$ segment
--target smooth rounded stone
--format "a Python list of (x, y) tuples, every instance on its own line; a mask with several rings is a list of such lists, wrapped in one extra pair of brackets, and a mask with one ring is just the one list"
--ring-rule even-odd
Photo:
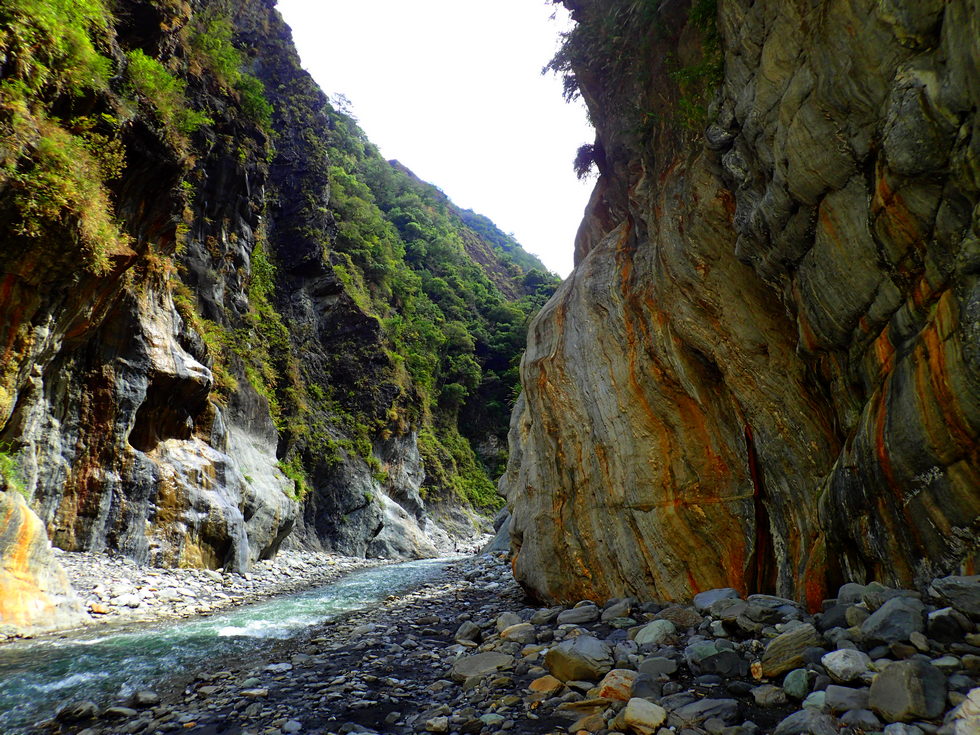
[(639, 665), (638, 668), (639, 672), (643, 673), (655, 678), (661, 676), (668, 676), (676, 672), (678, 668), (677, 662), (670, 658), (659, 656), (646, 657)]
[(840, 587), (836, 598), (838, 604), (856, 604), (862, 602), (864, 593), (866, 589), (865, 585), (853, 582), (848, 582)]
[(625, 702), (629, 701), (635, 680), (639, 676), (638, 672), (626, 669), (613, 669), (607, 673), (599, 683), (597, 696), (601, 698)]
[(875, 732), (880, 731), (882, 725), (879, 719), (872, 711), (865, 709), (855, 709), (843, 713), (839, 718), (840, 722), (846, 726), (866, 732)]
[(667, 712), (663, 707), (641, 698), (633, 698), (628, 701), (623, 714), (623, 721), (636, 735), (654, 735), (667, 718)]
[(572, 624), (582, 624), (594, 622), (599, 619), (600, 613), (599, 608), (593, 604), (588, 604), (577, 607), (571, 608), (560, 613), (557, 618), (557, 625)]
[(632, 607), (631, 600), (627, 599), (618, 600), (607, 605), (603, 610), (600, 617), (602, 622), (610, 622), (618, 618), (624, 618), (629, 616)]
[(519, 623), (509, 626), (500, 632), (500, 637), (505, 640), (515, 642), (524, 645), (530, 644), (536, 642), (536, 634), (535, 627), (529, 623)]
[(461, 623), (454, 635), (454, 641), (461, 642), (478, 643), (482, 637), (482, 631), (480, 627), (471, 621), (467, 620)]
[(804, 709), (790, 715), (781, 721), (773, 731), (773, 735), (837, 735), (837, 729), (834, 718), (826, 714), (813, 709)]
[(769, 684), (759, 686), (755, 687), (750, 691), (756, 704), (761, 707), (770, 707), (781, 706), (787, 702), (787, 698), (786, 694), (782, 688)]
[(821, 664), (827, 671), (831, 678), (840, 683), (848, 683), (854, 681), (871, 668), (872, 662), (869, 656), (858, 650), (846, 648), (825, 654), (821, 659)]
[(282, 732), (289, 735), (302, 732), (303, 728), (302, 723), (296, 720), (289, 720), (281, 726)]
[(95, 718), (98, 712), (98, 707), (94, 702), (86, 700), (67, 703), (57, 710), (55, 717), (56, 721), (64, 723), (73, 723), (87, 720)]
[(586, 679), (592, 681), (596, 680), (614, 667), (610, 646), (590, 635), (582, 635), (562, 642), (548, 650), (544, 662), (550, 673), (563, 681)]
[(729, 724), (733, 723), (738, 714), (738, 702), (733, 699), (719, 699), (705, 698), (676, 708), (670, 711), (668, 718), (670, 725), (679, 728), (696, 726), (711, 718), (718, 718)]
[(801, 706), (805, 709), (823, 710), (826, 703), (826, 693), (823, 689), (822, 690), (814, 691), (807, 695), (803, 701)]
[(893, 662), (877, 675), (871, 685), (869, 703), (871, 709), (888, 722), (909, 721), (915, 719), (935, 719), (942, 714), (946, 700), (946, 679), (940, 670), (927, 663), (915, 660)]
[(535, 625), (548, 625), (554, 622), (563, 610), (561, 607), (555, 607), (537, 610), (528, 621)]
[(495, 627), (498, 633), (511, 626), (522, 622), (520, 616), (513, 612), (508, 611), (498, 615), (495, 620)]
[(786, 674), (783, 681), (783, 688), (788, 697), (798, 700), (803, 700), (810, 691), (810, 684), (809, 675), (806, 669), (802, 668), (798, 668), (793, 670)]
[(911, 633), (924, 631), (925, 606), (920, 600), (908, 597), (893, 597), (885, 602), (861, 624), (861, 632), (865, 640), (871, 643), (878, 642), (887, 643), (908, 641)]
[(954, 672), (961, 667), (961, 661), (954, 656), (946, 655), (939, 658), (932, 660), (931, 664), (945, 673), (950, 673)]
[(771, 640), (765, 650), (762, 660), (763, 675), (772, 678), (793, 669), (798, 668), (804, 664), (803, 655), (807, 648), (819, 646), (822, 640), (820, 635), (812, 625), (805, 624), (796, 629), (779, 635)]
[(869, 688), (853, 688), (837, 685), (830, 685), (824, 690), (825, 696), (825, 705), (831, 712), (838, 713), (852, 710), (869, 709)]
[(453, 663), (450, 675), (453, 680), (459, 682), (464, 682), (471, 677), (482, 677), (512, 666), (514, 662), (514, 657), (505, 653), (493, 651), (489, 651), (470, 655), (460, 659)]
[(156, 692), (146, 689), (134, 691), (126, 701), (127, 705), (136, 709), (145, 709), (157, 706), (160, 702), (160, 697)]
[(946, 603), (962, 613), (973, 618), (980, 618), (980, 574), (970, 576), (950, 576), (934, 580), (931, 587)]
[(637, 645), (646, 645), (659, 646), (666, 642), (675, 636), (677, 631), (676, 626), (670, 620), (654, 620), (639, 630), (636, 634), (633, 639)]
[(737, 590), (730, 588), (716, 588), (699, 593), (694, 596), (693, 601), (694, 606), (697, 611), (702, 613), (709, 609), (715, 602), (725, 599), (740, 599), (740, 595)]

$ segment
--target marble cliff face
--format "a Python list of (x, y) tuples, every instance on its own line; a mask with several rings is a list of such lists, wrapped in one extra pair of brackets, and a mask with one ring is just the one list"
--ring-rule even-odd
[[(620, 23), (649, 24), (627, 37), (636, 66), (613, 74), (593, 50), (571, 55), (571, 70), (598, 130), (593, 154), (601, 174), (578, 236), (576, 269), (532, 325), (522, 371), (524, 394), (511, 421), (511, 461), (500, 485), (511, 507), (515, 575), (539, 598), (571, 600), (629, 594), (683, 599), (712, 586), (780, 594), (817, 604), (841, 579), (878, 580), (903, 587), (976, 566), (980, 503), (980, 207), (980, 6), (975, 1), (719, 0), (715, 24), (696, 15), (706, 3), (662, 3), (655, 18), (639, 18), (614, 3), (566, 0), (584, 38), (596, 38), (614, 10)], [(707, 115), (691, 117), (687, 71), (703, 69), (712, 52), (720, 64), (705, 101)]]

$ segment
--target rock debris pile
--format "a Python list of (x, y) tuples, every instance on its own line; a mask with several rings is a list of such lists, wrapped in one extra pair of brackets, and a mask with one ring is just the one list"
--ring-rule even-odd
[(141, 710), (132, 701), (99, 720), (93, 704), (78, 719), (79, 702), (65, 707), (50, 729), (76, 733), (87, 721), (83, 734), (189, 732), (252, 735), (380, 733), (384, 734), (535, 735), (558, 733), (609, 735), (856, 735), (881, 732), (887, 735), (974, 735), (980, 731), (980, 577), (950, 577), (936, 580), (926, 594), (871, 584), (847, 584), (813, 616), (793, 601), (768, 595), (741, 597), (731, 588), (698, 593), (691, 606), (616, 598), (600, 606), (586, 600), (570, 607), (530, 608), (501, 558), (487, 555), (452, 565), (443, 578), (381, 605), (283, 644), (261, 660), (202, 674), (161, 705), (145, 692)]

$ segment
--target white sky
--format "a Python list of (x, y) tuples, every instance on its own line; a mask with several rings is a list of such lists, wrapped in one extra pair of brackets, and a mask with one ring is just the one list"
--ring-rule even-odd
[(595, 139), (581, 103), (565, 104), (558, 77), (539, 73), (556, 51), (559, 33), (570, 22), (562, 15), (551, 21), (555, 6), (543, 0), (281, 0), (277, 6), (291, 27), (303, 64), (328, 95), (344, 94), (351, 100), (353, 114), (386, 158), (399, 160), (422, 178), (441, 188), (459, 205), (486, 215), (563, 278), (571, 271), (575, 235), (593, 182), (577, 182), (571, 166), (577, 147)]

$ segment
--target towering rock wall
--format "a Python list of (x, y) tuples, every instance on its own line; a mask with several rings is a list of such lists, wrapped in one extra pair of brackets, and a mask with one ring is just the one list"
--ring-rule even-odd
[(631, 594), (684, 598), (711, 586), (777, 593), (819, 604), (827, 588), (846, 578), (912, 586), (941, 573), (976, 570), (980, 504), (980, 290), (980, 117), (980, 6), (974, 1), (779, 0), (646, 3), (565, 1), (578, 25), (554, 64), (586, 100), (598, 134), (590, 155), (601, 172), (576, 244), (577, 267), (533, 323), (521, 374), (525, 393), (511, 421), (511, 460), (500, 487), (510, 502), (515, 576), (541, 598), (569, 600)]

